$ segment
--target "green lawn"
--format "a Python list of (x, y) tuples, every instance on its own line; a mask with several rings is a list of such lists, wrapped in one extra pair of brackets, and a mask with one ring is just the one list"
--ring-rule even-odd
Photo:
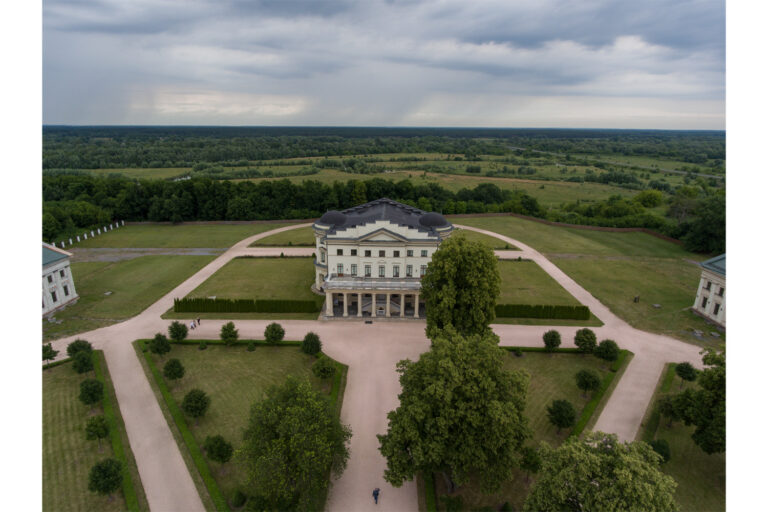
[(163, 224), (131, 225), (123, 226), (115, 230), (106, 232), (75, 244), (72, 248), (229, 248), (234, 244), (250, 236), (277, 228), (286, 226), (286, 223), (255, 223), (251, 224), (181, 224), (177, 225)]
[[(671, 460), (662, 466), (662, 470), (674, 478), (678, 484), (675, 497), (683, 512), (697, 512), (701, 511), (712, 512), (725, 510), (725, 457), (725, 453), (708, 455), (692, 441), (691, 435), (695, 429), (694, 425), (686, 427), (682, 422), (677, 422), (668, 428), (668, 421), (662, 417), (652, 433), (653, 425), (648, 424), (646, 415), (645, 429), (638, 434), (638, 439), (648, 440), (655, 439), (665, 439), (670, 444)], [(674, 376), (674, 364), (669, 364), (662, 375), (653, 401), (649, 407), (649, 412), (655, 408), (656, 399), (665, 393), (676, 393), (680, 391), (680, 379)], [(685, 382), (682, 389), (697, 385)]]
[[(118, 415), (111, 420), (114, 442), (109, 437), (98, 442), (86, 440), (84, 429), (89, 416), (105, 413), (104, 402), (93, 409), (82, 404), (78, 398), (81, 382), (87, 378), (95, 378), (94, 371), (81, 375), (76, 373), (70, 363), (65, 363), (42, 371), (42, 480), (42, 510), (59, 512), (93, 510), (104, 511), (122, 511), (128, 508), (127, 501), (141, 510), (149, 510), (133, 458), (108, 374), (104, 373), (105, 381), (105, 396), (112, 411)], [(122, 460), (125, 469), (124, 478), (128, 479), (128, 487), (133, 490), (133, 496), (128, 501), (121, 490), (117, 491), (111, 500), (88, 490), (88, 474), (94, 464), (110, 456)], [(101, 368), (106, 368), (101, 352), (95, 352), (94, 356)]]
[[(561, 444), (570, 432), (564, 429), (558, 436), (556, 427), (551, 425), (547, 417), (546, 408), (553, 400), (560, 399), (570, 400), (579, 415), (589, 399), (583, 397), (575, 382), (575, 374), (582, 369), (593, 370), (603, 377), (609, 374), (604, 362), (594, 357), (570, 353), (559, 353), (551, 354), (531, 352), (524, 352), (523, 357), (516, 357), (510, 352), (505, 362), (505, 368), (512, 370), (525, 370), (531, 375), (525, 412), (534, 436), (527, 444), (535, 446), (541, 441), (545, 441), (554, 446)], [(527, 494), (530, 485), (521, 471), (515, 470), (513, 478), (502, 486), (498, 493), (491, 495), (483, 495), (477, 486), (471, 482), (459, 488), (454, 495), (459, 495), (463, 499), (465, 510), (476, 510), (485, 506), (496, 508), (508, 500), (513, 510), (520, 510)], [(435, 481), (437, 498), (446, 493), (445, 483), (440, 476), (436, 476)], [(605, 395), (603, 402), (609, 397)]]
[(315, 238), (313, 229), (310, 227), (281, 232), (259, 240), (251, 244), (251, 246), (271, 246), (275, 247), (292, 246), (304, 246), (315, 247)]
[[(308, 378), (313, 385), (324, 393), (330, 395), (332, 382), (317, 379), (311, 372), (311, 365), (316, 359), (301, 352), (298, 346), (269, 346), (259, 345), (254, 352), (248, 352), (245, 346), (226, 347), (221, 345), (209, 345), (205, 351), (199, 351), (196, 345), (174, 345), (171, 352), (163, 357), (150, 355), (159, 371), (169, 358), (179, 358), (186, 370), (185, 376), (177, 383), (166, 384), (176, 404), (180, 404), (185, 394), (193, 388), (203, 389), (211, 398), (211, 406), (197, 426), (193, 420), (188, 419), (187, 424), (198, 446), (202, 446), (206, 436), (221, 435), (237, 449), (240, 445), (251, 405), (262, 398), (269, 386), (282, 384), (289, 375)], [(244, 471), (234, 459), (223, 465), (206, 459), (212, 475), (225, 498), (229, 500), (237, 488), (243, 485), (246, 480)]]
[(494, 250), (516, 250), (516, 247), (497, 238), (470, 230), (456, 228), (450, 236), (455, 236), (460, 235), (472, 241), (477, 241)]
[(138, 314), (212, 260), (214, 256), (143, 256), (137, 258), (116, 262), (76, 262), (71, 264), (76, 290), (79, 296), (77, 303), (69, 306), (54, 315), (59, 324), (42, 320), (44, 340), (66, 336), (112, 324)]
[(188, 295), (190, 297), (208, 297), (213, 296), (232, 299), (278, 299), (315, 300), (319, 297), (310, 291), (310, 287), (314, 281), (314, 267), (312, 258), (304, 257), (300, 258), (234, 258)]
[(536, 263), (532, 261), (499, 260), (499, 269), (501, 276), (501, 290), (497, 302), (501, 304), (542, 304), (565, 305), (579, 305), (580, 303)]
[(107, 176), (111, 174), (120, 174), (128, 178), (141, 179), (167, 179), (185, 175), (191, 171), (191, 167), (178, 167), (174, 168), (130, 168), (108, 169), (97, 169), (87, 170), (88, 173), (100, 176)]

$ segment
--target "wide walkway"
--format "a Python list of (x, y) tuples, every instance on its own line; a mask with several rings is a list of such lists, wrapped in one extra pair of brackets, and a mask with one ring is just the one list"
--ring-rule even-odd
[[(351, 455), (347, 469), (333, 484), (326, 508), (331, 511), (417, 510), (416, 484), (410, 483), (396, 489), (385, 483), (382, 477), (386, 462), (379, 452), (376, 435), (386, 432), (387, 412), (397, 407), (400, 388), (395, 366), (403, 358), (414, 359), (429, 348), (422, 321), (364, 323), (360, 321), (281, 321), (288, 339), (301, 339), (309, 330), (319, 333), (325, 353), (350, 366), (341, 417), (352, 428)], [(67, 343), (77, 338), (87, 339), (105, 353), (130, 442), (152, 511), (203, 511), (202, 503), (131, 344), (133, 340), (166, 331), (170, 321), (160, 317), (173, 306), (173, 298), (185, 296), (235, 256), (309, 256), (312, 248), (252, 248), (247, 246), (256, 240), (279, 232), (311, 225), (302, 224), (284, 227), (247, 238), (235, 245), (137, 316), (118, 324), (54, 341), (53, 346), (64, 356)], [(599, 339), (611, 338), (635, 354), (598, 420), (595, 429), (615, 433), (623, 440), (634, 440), (665, 362), (688, 361), (701, 368), (700, 348), (668, 337), (633, 329), (537, 251), (519, 241), (491, 232), (467, 226), (456, 226), (490, 235), (518, 247), (521, 251), (496, 251), (500, 258), (526, 258), (535, 261), (559, 283), (604, 322), (604, 327), (593, 328)], [(504, 345), (541, 346), (542, 334), (553, 326), (492, 325)], [(269, 320), (244, 320), (236, 322), (242, 339), (261, 338)], [(201, 326), (190, 333), (191, 338), (217, 338), (224, 321), (204, 320)], [(564, 346), (571, 346), (576, 327), (555, 326), (563, 334)], [(379, 506), (374, 506), (370, 493), (375, 486), (382, 490)]]

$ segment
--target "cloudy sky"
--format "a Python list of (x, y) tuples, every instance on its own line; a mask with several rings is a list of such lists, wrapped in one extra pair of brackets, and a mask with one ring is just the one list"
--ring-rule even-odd
[(725, 6), (723, 0), (487, 0), (260, 0), (43, 0), (43, 119), (45, 124), (143, 124), (578, 127), (693, 129), (725, 129)]

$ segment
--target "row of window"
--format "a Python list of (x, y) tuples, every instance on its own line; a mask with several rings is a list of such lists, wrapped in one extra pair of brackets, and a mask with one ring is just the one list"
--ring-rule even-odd
[[(713, 315), (716, 316), (719, 312), (721, 307), (720, 303), (715, 302), (714, 304)], [(701, 303), (701, 307), (702, 309), (706, 309), (708, 303), (708, 299), (707, 297), (703, 297)]]
[[(50, 294), (51, 298), (54, 303), (58, 301), (57, 293), (53, 290)], [(69, 296), (69, 290), (67, 285), (64, 285), (63, 288), (64, 294), (65, 296)], [(45, 307), (45, 303), (43, 303), (43, 308)]]
[[(382, 278), (386, 277), (386, 265), (378, 265), (378, 277)], [(364, 267), (364, 277), (372, 277), (372, 265), (366, 264)], [(400, 265), (396, 264), (392, 266), (392, 277), (400, 277)], [(350, 276), (358, 276), (358, 264), (350, 264)], [(405, 265), (405, 277), (413, 277), (413, 265)], [(337, 275), (344, 275), (344, 266), (340, 262), (337, 266)], [(421, 265), (419, 271), (419, 275), (423, 276), (426, 271), (427, 265)]]
[[(60, 278), (64, 279), (66, 276), (66, 269), (61, 269), (59, 272)], [(53, 281), (53, 274), (49, 274), (48, 276), (47, 274), (47, 281), (48, 283), (52, 283)]]
[[(712, 285), (713, 284), (711, 281), (707, 281), (707, 284), (704, 289), (708, 291), (711, 291)], [(723, 287), (719, 287), (719, 289), (717, 293), (718, 296), (722, 297), (724, 293), (724, 289)]]
[[(409, 249), (405, 251), (407, 257), (414, 257), (414, 250)], [(339, 247), (336, 251), (336, 255), (340, 256), (344, 256), (344, 249)], [(396, 258), (400, 256), (401, 250), (394, 250), (391, 256)], [(364, 257), (372, 257), (372, 250), (364, 250)], [(386, 257), (386, 250), (378, 250), (378, 257)], [(350, 249), (350, 256), (358, 256), (358, 250), (356, 249)], [(425, 249), (420, 251), (421, 257), (428, 257), (428, 250)]]

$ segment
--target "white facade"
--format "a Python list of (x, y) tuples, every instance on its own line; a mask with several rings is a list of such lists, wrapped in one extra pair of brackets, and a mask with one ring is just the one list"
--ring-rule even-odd
[(719, 325), (724, 328), (726, 324), (725, 301), (725, 254), (706, 261), (702, 263), (703, 269), (694, 304), (692, 308), (694, 312)]
[(43, 248), (42, 289), (42, 312), (44, 316), (61, 308), (77, 300), (78, 296), (75, 287), (71, 271), (69, 258), (72, 254), (44, 243)]

